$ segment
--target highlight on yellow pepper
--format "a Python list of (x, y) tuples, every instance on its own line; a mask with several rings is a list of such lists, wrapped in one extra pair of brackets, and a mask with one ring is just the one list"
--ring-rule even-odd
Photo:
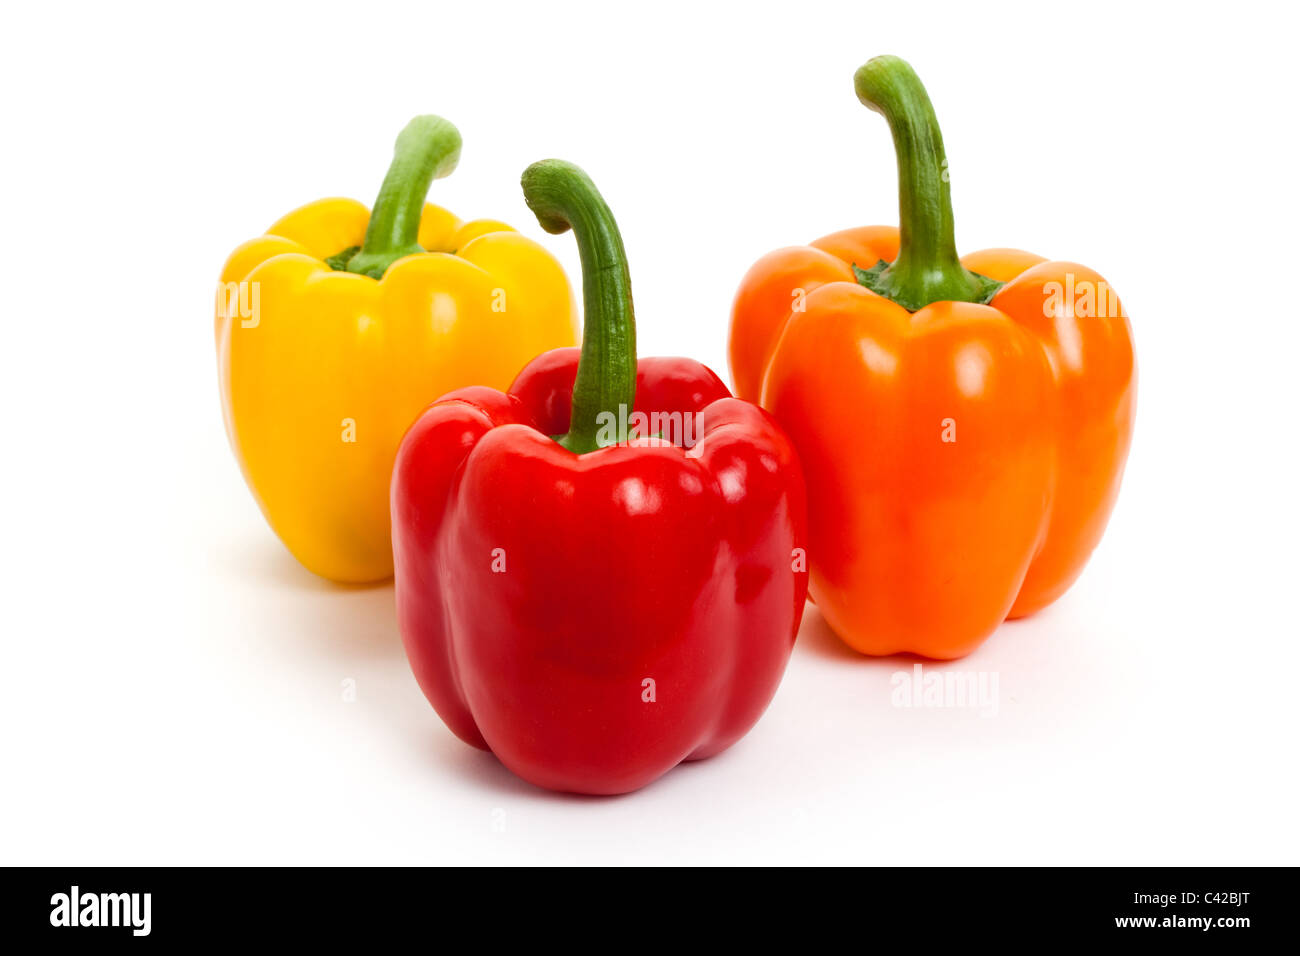
[(476, 384), (504, 390), (525, 363), (544, 350), (577, 344), (579, 324), (574, 296), (561, 266), (544, 248), (498, 221), (463, 221), (424, 200), (433, 179), (447, 176), (458, 163), (462, 140), (454, 125), (434, 115), (415, 118), (398, 137), (393, 160), (372, 213), (353, 199), (325, 199), (300, 207), (233, 252), (222, 270), (217, 292), (215, 328), (223, 409), (228, 436), (249, 487), (271, 527), (298, 561), (313, 573), (339, 583), (371, 583), (392, 576), (388, 487), (396, 449), (408, 425), (425, 406), (448, 391)]

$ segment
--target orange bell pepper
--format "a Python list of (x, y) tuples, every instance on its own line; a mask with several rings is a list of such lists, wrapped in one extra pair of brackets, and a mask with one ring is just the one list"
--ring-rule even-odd
[(1005, 618), (1027, 615), (1051, 603), (1073, 584), (1102, 535), (1120, 487), (1135, 415), (1135, 356), (1129, 319), (1106, 281), (1087, 267), (1010, 249), (991, 249), (957, 258), (947, 162), (931, 102), (911, 67), (896, 57), (878, 57), (854, 76), (858, 97), (890, 123), (898, 159), (901, 229), (870, 227), (835, 233), (806, 246), (778, 250), (761, 259), (744, 278), (734, 303), (729, 355), (738, 397), (758, 401), (777, 418), (800, 452), (808, 484), (810, 592), (830, 626), (849, 646), (870, 655), (910, 652), (938, 659), (960, 658), (978, 647)]

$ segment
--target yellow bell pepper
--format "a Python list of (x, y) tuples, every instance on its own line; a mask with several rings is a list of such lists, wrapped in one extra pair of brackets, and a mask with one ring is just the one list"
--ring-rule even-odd
[(300, 207), (233, 252), (221, 273), (216, 309), (216, 337), (225, 425), (248, 485), (272, 528), (300, 563), (318, 575), (340, 583), (375, 583), (392, 575), (388, 486), (396, 449), (408, 425), (426, 405), (450, 390), (475, 384), (505, 390), (523, 365), (542, 351), (577, 343), (578, 318), (573, 293), (560, 265), (544, 248), (497, 221), (460, 222), (448, 211), (423, 201), (433, 179), (450, 174), (459, 158), (460, 136), (453, 125), (437, 117), (417, 117), (402, 133), (373, 215), (360, 202), (329, 198)]

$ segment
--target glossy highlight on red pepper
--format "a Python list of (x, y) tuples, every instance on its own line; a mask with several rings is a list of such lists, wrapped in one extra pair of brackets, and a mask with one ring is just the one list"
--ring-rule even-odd
[[(554, 233), (573, 227), (582, 254), (586, 316), (583, 348), (548, 351), (524, 368), (507, 393), (485, 388), (460, 389), (435, 402), (413, 423), (398, 452), (392, 487), (397, 602), (403, 642), (418, 683), (443, 720), (463, 741), (492, 751), (515, 774), (543, 788), (608, 795), (640, 789), (680, 762), (715, 755), (743, 736), (767, 708), (787, 664), (805, 602), (805, 500), (802, 474), (789, 442), (766, 411), (734, 398), (713, 371), (687, 358), (635, 358), (632, 304), (625, 256), (614, 219), (584, 172), (553, 159), (528, 168), (524, 193), (543, 226)], [(630, 437), (607, 431), (611, 420), (635, 423)]]

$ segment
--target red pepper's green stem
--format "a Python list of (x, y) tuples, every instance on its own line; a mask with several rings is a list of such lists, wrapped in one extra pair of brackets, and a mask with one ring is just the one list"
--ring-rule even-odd
[(879, 56), (857, 69), (854, 80), (857, 96), (864, 105), (884, 116), (890, 125), (897, 158), (899, 191), (900, 251), (892, 264), (865, 272), (857, 270), (861, 283), (914, 312), (935, 301), (984, 302), (999, 285), (962, 267), (956, 251), (948, 169), (941, 132), (930, 99), (909, 63), (895, 56)]
[(346, 271), (379, 279), (397, 259), (426, 251), (417, 242), (421, 217), (427, 193), (433, 180), (449, 175), (458, 164), (462, 143), (461, 136), (454, 125), (438, 116), (427, 115), (414, 118), (403, 130), (396, 141), (394, 157), (375, 203), (362, 247), (346, 261)]
[(583, 275), (584, 321), (582, 350), (573, 391), (570, 431), (556, 440), (578, 455), (595, 450), (602, 444), (597, 435), (622, 430), (602, 428), (602, 414), (615, 416), (611, 421), (622, 422), (631, 414), (635, 402), (637, 368), (634, 312), (627, 258), (615, 218), (591, 180), (579, 167), (561, 160), (544, 160), (527, 167), (521, 181), (527, 204), (547, 232), (558, 235), (572, 228), (578, 245)]

